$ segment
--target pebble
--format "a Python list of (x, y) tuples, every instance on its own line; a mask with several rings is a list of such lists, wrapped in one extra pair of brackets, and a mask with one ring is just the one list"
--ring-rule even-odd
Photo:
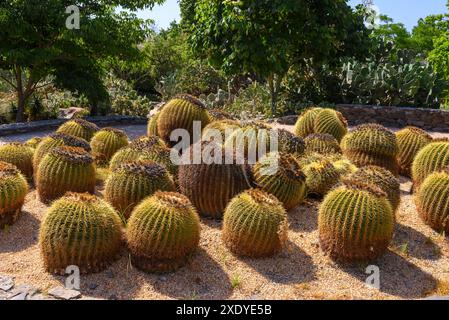
[(14, 279), (11, 277), (5, 276), (1, 276), (0, 274), (0, 290), (7, 291), (11, 290), (14, 286)]
[(60, 286), (61, 287), (55, 287), (49, 290), (48, 294), (58, 299), (67, 300), (77, 299), (81, 297), (81, 293), (79, 291), (65, 288)]
[(110, 270), (107, 270), (105, 273), (107, 278), (113, 279), (115, 277), (114, 273)]

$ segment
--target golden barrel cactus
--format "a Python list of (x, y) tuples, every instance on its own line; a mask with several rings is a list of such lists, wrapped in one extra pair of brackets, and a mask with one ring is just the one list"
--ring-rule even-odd
[(411, 167), (414, 159), (420, 150), (433, 141), (432, 137), (425, 131), (419, 128), (415, 127), (406, 127), (396, 133), (397, 143), (398, 141), (399, 152), (397, 157), (400, 170), (400, 173), (406, 176), (411, 176)]
[(223, 241), (230, 251), (239, 256), (245, 256), (257, 258), (271, 256), (283, 250), (286, 246), (288, 225), (287, 218), (287, 214), (281, 202), (275, 197), (259, 189), (250, 189), (245, 191), (233, 198), (227, 207), (224, 214), (222, 234)]
[[(306, 182), (308, 194), (313, 196), (320, 197), (324, 196), (328, 192), (339, 182), (340, 178), (340, 173), (330, 161), (324, 158), (325, 159), (318, 159), (302, 166), (304, 173), (306, 177)], [(302, 161), (302, 163), (309, 161)]]
[(419, 151), (414, 160), (412, 166), (412, 176), (415, 187), (419, 188), (421, 184), (427, 176), (434, 172), (439, 171), (449, 166), (449, 140), (442, 139), (440, 140), (436, 140), (423, 148)]
[(303, 155), (305, 151), (306, 146), (304, 140), (300, 137), (296, 136), (290, 132), (284, 129), (278, 129), (278, 151), (292, 154), (298, 157)]
[(153, 195), (157, 191), (175, 191), (175, 186), (172, 179), (164, 167), (156, 163), (148, 161), (135, 161), (125, 163), (118, 166), (110, 175), (105, 184), (105, 199), (121, 214), (126, 218), (129, 218), (131, 212), (136, 205), (146, 197)]
[(100, 128), (95, 124), (80, 118), (77, 118), (72, 120), (68, 121), (63, 124), (57, 129), (57, 133), (62, 133), (72, 135), (83, 139), (89, 142), (95, 134)]
[(25, 146), (26, 145), (34, 150), (43, 139), (44, 138), (38, 137), (34, 137), (29, 139), (25, 142)]
[(25, 200), (25, 198), (28, 192), (28, 185), (25, 178), (17, 168), (17, 167), (9, 163), (4, 162), (0, 162), (0, 232), (7, 225), (13, 224), (18, 218)]
[(341, 113), (337, 111), (332, 109), (326, 108), (317, 113), (314, 121), (313, 132), (317, 134), (329, 134), (333, 136), (339, 143), (347, 133), (347, 128), (348, 124), (346, 120)]
[(42, 202), (47, 203), (62, 196), (69, 191), (94, 193), (96, 181), (96, 169), (93, 162), (93, 158), (88, 152), (81, 148), (64, 146), (53, 149), (49, 154), (48, 153), (40, 163), (36, 175), (36, 182), (38, 194)]
[(16, 166), (21, 172), (28, 180), (32, 180), (33, 176), (33, 158), (34, 150), (25, 144), (19, 143), (13, 142), (15, 143), (10, 143), (0, 146), (0, 161), (10, 163)]
[(187, 263), (189, 257), (196, 251), (198, 246), (200, 237), (200, 224), (198, 214), (188, 198), (181, 194), (172, 192), (156, 192), (152, 197), (148, 197), (135, 208), (127, 224), (126, 235), (128, 247), (131, 253), (131, 260), (133, 265), (147, 272), (167, 272), (174, 271)]
[(93, 154), (101, 155), (101, 156), (105, 163), (109, 163), (110, 160), (115, 153), (120, 149), (128, 145), (128, 138), (124, 131), (118, 129), (112, 128), (103, 128), (94, 135), (90, 143), (92, 150)]
[(67, 267), (71, 265), (79, 266), (81, 273), (91, 273), (101, 271), (117, 258), (122, 244), (122, 221), (113, 208), (106, 202), (93, 195), (80, 193), (68, 193), (53, 203), (45, 215), (41, 225), (39, 237), (39, 245), (45, 268), (49, 272), (64, 275)]
[(312, 134), (307, 136), (304, 140), (305, 144), (305, 153), (312, 153), (314, 152), (326, 155), (327, 154), (341, 154), (342, 152), (340, 146), (338, 142), (332, 135), (328, 134)]
[(378, 188), (364, 184), (354, 183), (338, 187), (327, 194), (320, 206), (318, 218), (319, 239), (322, 250), (336, 260), (349, 263), (367, 262), (377, 258), (385, 252), (392, 239), (395, 221), (392, 207), (385, 194)]
[(157, 121), (158, 121), (159, 113), (161, 111), (159, 111), (155, 113), (149, 118), (147, 128), (147, 135), (150, 136), (158, 136)]
[(223, 120), (220, 120), (209, 123), (202, 131), (202, 140), (207, 142), (213, 140), (214, 142), (222, 144), (225, 143), (226, 139), (230, 137), (234, 131), (240, 128), (240, 123), (234, 120), (227, 119)]
[(310, 108), (304, 111), (299, 117), (295, 125), (294, 131), (297, 136), (305, 138), (307, 136), (316, 132), (314, 130), (316, 117), (323, 109), (324, 108), (319, 108), (313, 107), (315, 108)]

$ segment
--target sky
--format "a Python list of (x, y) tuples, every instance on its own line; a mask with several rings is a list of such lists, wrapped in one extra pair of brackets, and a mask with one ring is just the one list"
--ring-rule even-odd
[[(432, 14), (444, 13), (448, 11), (446, 5), (448, 0), (373, 0), (374, 4), (378, 7), (381, 14), (385, 14), (393, 18), (395, 22), (403, 22), (409, 31), (415, 26), (418, 20)], [(147, 19), (153, 19), (156, 23), (156, 27), (159, 29), (168, 27), (173, 20), (179, 21), (180, 17), (180, 12), (177, 0), (166, 0), (165, 4), (161, 6), (157, 6), (151, 10), (146, 10), (139, 12), (139, 17)], [(362, 3), (362, 0), (350, 0), (349, 4), (353, 6)]]

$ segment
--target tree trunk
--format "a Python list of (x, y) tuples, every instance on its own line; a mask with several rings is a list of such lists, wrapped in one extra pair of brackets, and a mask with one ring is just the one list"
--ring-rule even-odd
[(18, 92), (17, 94), (18, 96), (18, 100), (17, 98), (18, 105), (16, 117), (16, 122), (23, 122), (25, 121), (24, 117), (24, 113), (25, 109), (26, 101), (25, 97), (24, 97), (22, 92)]
[(275, 75), (271, 75), (268, 79), (269, 89), (270, 87), (271, 103), (271, 112), (273, 117), (276, 115), (277, 111), (277, 103), (278, 91), (278, 87), (279, 87), (276, 80), (276, 76)]

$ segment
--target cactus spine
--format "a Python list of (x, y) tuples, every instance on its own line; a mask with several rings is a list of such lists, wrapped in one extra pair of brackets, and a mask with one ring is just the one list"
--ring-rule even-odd
[(54, 149), (43, 159), (39, 165), (36, 177), (37, 192), (42, 202), (47, 203), (64, 195), (67, 191), (80, 192), (85, 192), (94, 193), (96, 181), (96, 172), (92, 156), (82, 148), (70, 147), (66, 146), (62, 146)]
[(0, 231), (7, 225), (13, 224), (17, 219), (20, 213), (25, 200), (25, 198), (28, 192), (28, 185), (26, 180), (17, 168), (17, 167), (9, 163), (4, 162), (0, 162)]
[(76, 118), (67, 122), (63, 124), (57, 129), (57, 133), (62, 133), (72, 135), (83, 139), (87, 141), (90, 141), (94, 135), (99, 129), (97, 125), (83, 119)]
[(306, 178), (301, 169), (300, 165), (293, 155), (282, 153), (270, 153), (260, 159), (253, 169), (255, 182), (258, 187), (267, 192), (273, 195), (282, 202), (287, 211), (302, 203), (307, 194), (306, 183)]
[(130, 249), (132, 263), (138, 268), (148, 272), (166, 272), (173, 271), (186, 264), (190, 255), (197, 249), (199, 243), (200, 233), (200, 226), (198, 214), (195, 209), (187, 198), (179, 193), (167, 192), (157, 192), (151, 197), (147, 198), (134, 209), (127, 225), (126, 235), (129, 251)]
[(34, 152), (33, 149), (24, 144), (20, 143), (8, 143), (0, 147), (0, 161), (10, 163), (16, 166), (20, 171), (29, 181), (32, 180), (33, 174), (33, 156)]
[(158, 191), (175, 191), (175, 186), (173, 181), (167, 172), (165, 168), (158, 164), (148, 161), (136, 161), (122, 164), (117, 167), (107, 180), (105, 186), (105, 198), (117, 211), (125, 216), (125, 218), (129, 218), (131, 212), (136, 205), (146, 197), (151, 195)]
[(63, 197), (56, 200), (48, 210), (41, 225), (39, 239), (40, 248), (46, 270), (51, 273), (64, 274), (67, 266), (74, 265), (79, 266), (81, 273), (99, 272), (110, 264), (118, 255), (121, 245), (121, 233), (122, 223), (119, 216), (111, 206), (104, 201), (90, 194), (68, 193)]
[(411, 167), (414, 159), (418, 152), (427, 145), (433, 141), (432, 137), (428, 133), (421, 129), (414, 127), (407, 127), (396, 133), (399, 148), (398, 159), (400, 173), (406, 176), (411, 176)]
[(420, 184), (424, 181), (427, 176), (432, 173), (443, 169), (449, 165), (449, 140), (436, 140), (420, 150), (416, 156), (413, 162), (412, 167), (412, 174), (414, 185), (419, 188)]
[(327, 194), (320, 206), (318, 220), (319, 237), (322, 250), (336, 260), (349, 263), (370, 261), (382, 255), (386, 250), (393, 236), (394, 224), (394, 214), (391, 206), (384, 193), (375, 187), (351, 182), (352, 184), (339, 187)]

